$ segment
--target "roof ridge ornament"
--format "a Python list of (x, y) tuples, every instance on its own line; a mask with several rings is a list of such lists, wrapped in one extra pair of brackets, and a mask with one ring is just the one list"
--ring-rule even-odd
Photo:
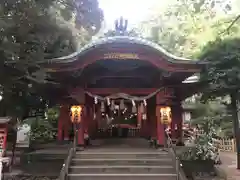
[(125, 35), (127, 31), (128, 24), (128, 20), (127, 19), (123, 19), (123, 17), (119, 17), (121, 18), (115, 20), (115, 30), (117, 35)]

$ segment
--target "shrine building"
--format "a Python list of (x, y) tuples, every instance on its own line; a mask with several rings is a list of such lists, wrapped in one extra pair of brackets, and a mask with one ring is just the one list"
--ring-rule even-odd
[[(90, 138), (108, 138), (112, 136), (138, 137), (147, 138), (151, 137), (156, 139), (159, 146), (163, 146), (165, 142), (165, 129), (170, 127), (172, 139), (182, 140), (183, 110), (181, 103), (183, 100), (199, 91), (200, 82), (195, 82), (187, 83), (186, 81), (189, 77), (193, 76), (201, 71), (205, 64), (200, 61), (192, 60), (177, 57), (169, 53), (157, 44), (142, 38), (128, 36), (120, 29), (116, 29), (117, 35), (112, 37), (107, 37), (101, 38), (83, 47), (77, 52), (65, 57), (53, 59), (44, 64), (49, 75), (49, 80), (55, 83), (52, 87), (52, 96), (60, 97), (59, 102), (61, 106), (60, 114), (58, 124), (58, 140), (61, 141), (71, 139), (70, 130), (74, 124), (77, 131), (77, 145), (83, 145), (84, 141), (84, 133), (88, 134)], [(124, 129), (119, 136), (119, 129)]]

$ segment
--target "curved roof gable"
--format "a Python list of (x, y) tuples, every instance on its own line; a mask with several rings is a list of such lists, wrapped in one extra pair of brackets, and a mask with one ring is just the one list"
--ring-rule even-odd
[(67, 63), (72, 62), (78, 59), (78, 57), (83, 55), (88, 52), (94, 49), (95, 48), (99, 47), (102, 45), (114, 43), (127, 43), (132, 44), (141, 45), (149, 47), (158, 52), (162, 55), (166, 57), (168, 61), (172, 62), (176, 61), (182, 63), (196, 63), (196, 61), (193, 61), (190, 59), (179, 57), (176, 56), (168, 52), (160, 46), (157, 44), (151, 41), (141, 38), (137, 37), (121, 36), (113, 36), (115, 37), (111, 37), (101, 38), (86, 45), (78, 50), (78, 51), (67, 56), (65, 56), (58, 58), (52, 59), (49, 61), (57, 63)]

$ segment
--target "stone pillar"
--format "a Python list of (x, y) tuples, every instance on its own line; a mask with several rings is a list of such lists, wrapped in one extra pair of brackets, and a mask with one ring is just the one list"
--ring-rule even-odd
[(58, 121), (58, 140), (61, 141), (65, 140), (69, 140), (69, 131), (71, 127), (70, 114), (69, 107), (65, 105), (64, 105), (60, 107), (60, 113)]

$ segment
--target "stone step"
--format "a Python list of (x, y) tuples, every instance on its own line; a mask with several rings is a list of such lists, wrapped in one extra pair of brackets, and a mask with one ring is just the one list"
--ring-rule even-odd
[(132, 174), (143, 173), (150, 174), (148, 173), (157, 174), (168, 174), (175, 173), (175, 168), (172, 166), (153, 166), (145, 165), (131, 166), (127, 165), (117, 166), (110, 166), (106, 165), (108, 166), (71, 166), (69, 170), (71, 174), (80, 174), (85, 173), (83, 174), (90, 173), (94, 174), (101, 173), (112, 174), (121, 173), (125, 174), (128, 173)]
[(167, 152), (156, 152), (152, 151), (150, 152), (77, 152), (74, 158), (87, 159), (99, 159), (97, 158), (104, 159), (122, 158), (126, 159), (127, 158), (133, 159), (133, 158), (137, 159), (148, 158), (154, 159), (158, 158), (158, 159), (162, 158), (166, 158), (170, 157), (169, 153)]
[(93, 159), (73, 158), (71, 164), (72, 165), (79, 165), (77, 166), (84, 165), (110, 165), (108, 166), (115, 165), (160, 165), (173, 165), (173, 160), (170, 158), (158, 158), (160, 159), (154, 158), (156, 159), (150, 158), (143, 158), (139, 159), (133, 158), (113, 158), (109, 159), (101, 158), (103, 159), (98, 158), (94, 159)]
[(68, 176), (69, 180), (94, 180), (92, 179), (99, 180), (123, 180), (121, 179), (128, 180), (176, 180), (176, 174), (143, 174), (145, 173), (137, 174), (122, 174), (124, 173), (118, 174), (106, 174), (100, 173), (102, 174), (69, 174)]

